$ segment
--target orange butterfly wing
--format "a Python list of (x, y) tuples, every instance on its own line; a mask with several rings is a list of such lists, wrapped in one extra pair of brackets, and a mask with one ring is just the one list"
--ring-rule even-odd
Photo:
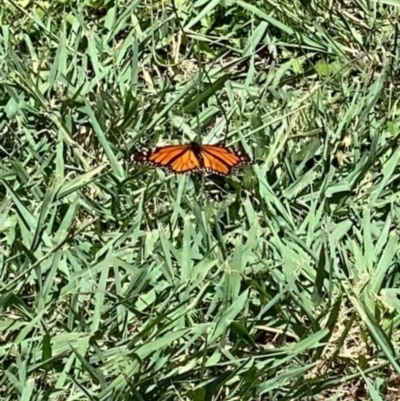
[(235, 151), (228, 148), (224, 146), (216, 145), (200, 145), (202, 159), (203, 159), (204, 170), (208, 172), (214, 173), (226, 176), (231, 174), (240, 167), (253, 163), (249, 156), (239, 151)]
[(187, 145), (172, 145), (160, 147), (141, 152), (135, 153), (132, 158), (135, 164), (140, 165), (145, 165), (164, 168), (174, 173), (180, 174), (199, 171), (217, 174), (227, 176), (231, 174), (239, 167), (253, 163), (249, 156), (239, 151), (235, 151), (220, 145), (199, 145), (195, 142)]
[(139, 152), (133, 155), (133, 160), (136, 165), (145, 165), (164, 168), (172, 172), (179, 174), (197, 171), (200, 167), (200, 163), (194, 152), (190, 145), (170, 145), (168, 146), (158, 147), (147, 151)]

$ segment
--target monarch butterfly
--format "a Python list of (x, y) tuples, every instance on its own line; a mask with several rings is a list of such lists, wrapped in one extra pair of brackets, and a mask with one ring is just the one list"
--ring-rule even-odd
[(242, 152), (233, 150), (227, 147), (220, 145), (202, 145), (194, 142), (184, 145), (168, 145), (136, 153), (131, 157), (135, 165), (145, 165), (164, 168), (176, 174), (181, 174), (195, 172), (204, 172), (218, 174), (223, 176), (227, 176), (233, 173), (238, 168), (252, 163), (251, 158), (246, 154)]

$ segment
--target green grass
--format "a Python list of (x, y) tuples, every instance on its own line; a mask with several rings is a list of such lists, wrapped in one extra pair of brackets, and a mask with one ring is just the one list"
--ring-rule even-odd
[[(3, 0), (0, 16), (0, 400), (67, 400), (128, 401), (297, 400), (399, 400), (400, 363), (400, 296), (399, 243), (400, 197), (399, 2), (359, 0), (328, 1), (220, 0), (110, 1), (33, 1)], [(128, 161), (132, 152), (162, 143), (184, 143), (195, 139), (243, 147), (257, 162), (229, 179), (211, 176), (175, 176), (160, 170), (134, 166)]]

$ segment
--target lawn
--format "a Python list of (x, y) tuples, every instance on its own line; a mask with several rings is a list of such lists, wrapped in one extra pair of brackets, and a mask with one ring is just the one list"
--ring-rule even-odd
[[(6, 401), (218, 401), (400, 400), (400, 248), (399, 244), (400, 196), (400, 75), (399, 0), (357, 0), (146, 0), (0, 0), (0, 399)], [(229, 177), (200, 174), (175, 175), (161, 169), (133, 165), (132, 154), (159, 145), (193, 142), (220, 143), (247, 152), (255, 162)]]

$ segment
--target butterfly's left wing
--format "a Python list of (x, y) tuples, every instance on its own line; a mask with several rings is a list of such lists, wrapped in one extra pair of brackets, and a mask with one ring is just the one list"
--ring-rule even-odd
[(138, 165), (144, 165), (164, 168), (174, 173), (179, 174), (198, 171), (200, 164), (198, 159), (189, 145), (169, 145), (167, 146), (159, 147), (145, 151), (135, 153), (132, 157), (133, 162)]
[(234, 150), (224, 146), (218, 145), (201, 145), (201, 154), (205, 171), (226, 176), (231, 174), (240, 167), (251, 164), (253, 163), (251, 158), (243, 152)]

